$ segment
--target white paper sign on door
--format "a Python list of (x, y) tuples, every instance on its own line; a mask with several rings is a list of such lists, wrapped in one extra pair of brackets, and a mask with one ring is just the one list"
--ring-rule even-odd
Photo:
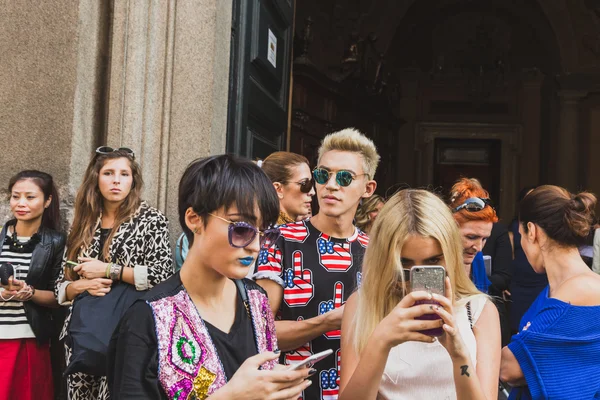
[(274, 68), (276, 68), (277, 48), (277, 39), (273, 32), (269, 29), (268, 36), (268, 53), (267, 57), (269, 62), (273, 65)]

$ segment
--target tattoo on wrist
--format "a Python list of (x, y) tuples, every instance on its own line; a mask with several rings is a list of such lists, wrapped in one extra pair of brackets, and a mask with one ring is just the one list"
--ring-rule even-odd
[(460, 365), (461, 371), (461, 376), (466, 375), (468, 377), (470, 377), (470, 375), (468, 371), (468, 365), (462, 365), (461, 367)]

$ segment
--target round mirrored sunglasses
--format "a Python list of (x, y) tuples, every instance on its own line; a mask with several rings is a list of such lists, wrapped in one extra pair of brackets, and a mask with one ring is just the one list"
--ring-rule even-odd
[(336, 183), (340, 186), (345, 187), (349, 186), (352, 182), (354, 180), (360, 176), (367, 175), (367, 174), (354, 175), (352, 172), (345, 170), (333, 171), (329, 171), (323, 168), (317, 168), (313, 170), (313, 176), (315, 180), (318, 184), (325, 184), (329, 181), (331, 174), (335, 172), (335, 177)]

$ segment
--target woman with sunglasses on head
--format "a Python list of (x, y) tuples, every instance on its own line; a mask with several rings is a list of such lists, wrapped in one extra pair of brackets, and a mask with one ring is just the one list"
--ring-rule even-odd
[(296, 222), (311, 211), (311, 201), (315, 193), (313, 180), (308, 160), (304, 156), (289, 152), (280, 151), (271, 154), (263, 160), (259, 162), (261, 168), (269, 178), (275, 187), (280, 204), (280, 212), (277, 223), (279, 225)]
[(597, 200), (593, 194), (587, 192), (572, 194), (561, 187), (546, 185), (535, 189), (524, 197), (519, 208), (519, 230), (522, 248), (535, 272), (547, 274), (549, 284), (539, 295), (521, 319), (518, 335), (513, 336), (511, 343), (502, 350), (501, 378), (516, 387), (511, 392), (510, 399), (563, 399), (578, 400), (600, 398), (600, 276), (591, 271), (581, 258), (578, 248), (585, 241), (590, 229)]
[[(43, 171), (27, 170), (18, 173), (10, 179), (8, 187), (10, 199), (10, 208), (14, 218), (6, 223), (0, 233), (0, 275), (3, 281), (0, 288), (0, 400), (22, 399), (27, 400), (50, 400), (54, 398), (50, 348), (57, 345), (57, 333), (53, 319), (59, 316), (53, 290), (60, 271), (66, 236), (60, 231), (60, 216), (58, 192), (51, 176)], [(56, 373), (60, 376), (59, 363), (52, 363)]]
[(305, 380), (310, 370), (286, 371), (276, 369), (278, 353), (273, 318), (265, 292), (257, 284), (244, 278), (254, 263), (262, 246), (278, 239), (279, 231), (273, 227), (279, 214), (279, 202), (272, 184), (263, 172), (252, 162), (228, 155), (222, 155), (197, 160), (188, 166), (181, 179), (179, 187), (179, 221), (191, 245), (180, 272), (156, 287), (130, 308), (117, 329), (111, 343), (109, 381), (113, 399), (139, 400), (178, 399), (296, 399), (309, 382)]
[[(387, 201), (374, 224), (370, 242), (365, 254), (362, 284), (348, 300), (342, 323), (340, 400), (458, 399), (497, 400), (500, 356), (500, 340), (498, 316), (496, 309), (486, 296), (476, 289), (462, 266), (462, 249), (460, 235), (450, 212), (441, 199), (428, 191), (407, 189), (397, 193)], [(411, 291), (411, 267), (444, 267), (446, 276), (443, 282), (444, 295), (423, 291)], [(434, 287), (438, 287), (436, 280), (429, 278)]]
[[(60, 284), (56, 286), (56, 295), (60, 304), (68, 305), (85, 291), (92, 296), (105, 296), (110, 292), (113, 284), (118, 281), (133, 286), (138, 291), (145, 291), (172, 275), (172, 256), (169, 240), (168, 220), (160, 211), (150, 206), (141, 199), (142, 177), (140, 168), (131, 149), (127, 148), (114, 149), (104, 146), (98, 148), (87, 169), (81, 186), (76, 196), (73, 225), (67, 240), (66, 261)], [(79, 372), (67, 376), (68, 399), (109, 399), (106, 377), (89, 375)], [(73, 351), (66, 340), (66, 358), (68, 366)], [(62, 336), (67, 334), (69, 315)]]
[[(492, 267), (491, 276), (487, 277), (483, 257), (482, 250), (491, 234), (494, 223), (498, 222), (498, 218), (489, 198), (489, 194), (476, 179), (462, 178), (451, 189), (449, 206), (457, 223), (458, 223), (463, 245), (463, 260), (466, 270), (479, 290), (487, 294), (491, 286), (500, 281), (504, 282), (506, 278), (510, 279), (510, 270), (501, 269), (499, 265), (494, 265), (492, 259)], [(501, 287), (499, 293), (507, 288)]]
[(463, 260), (465, 269), (479, 290), (493, 297), (501, 319), (502, 343), (507, 344), (510, 337), (510, 325), (505, 305), (502, 299), (503, 292), (508, 289), (508, 285), (512, 276), (510, 263), (496, 262), (492, 258), (491, 273), (488, 277), (483, 256), (483, 249), (491, 235), (494, 226), (498, 221), (495, 209), (492, 207), (488, 192), (483, 188), (477, 179), (469, 178), (461, 178), (451, 189), (449, 205), (455, 219), (459, 226), (463, 245)]

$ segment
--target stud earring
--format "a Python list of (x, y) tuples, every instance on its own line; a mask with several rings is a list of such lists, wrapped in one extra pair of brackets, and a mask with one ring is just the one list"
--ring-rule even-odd
[(193, 230), (194, 234), (198, 234), (198, 229), (196, 226)]

